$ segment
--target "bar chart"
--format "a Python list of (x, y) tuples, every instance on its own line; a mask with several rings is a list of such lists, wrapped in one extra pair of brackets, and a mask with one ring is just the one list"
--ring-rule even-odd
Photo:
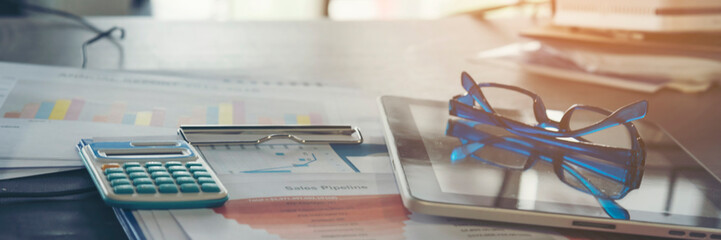
[(23, 106), (22, 111), (10, 111), (4, 113), (3, 117), (8, 118), (40, 119), (61, 120), (78, 120), (79, 115), (82, 110), (86, 102), (82, 99), (61, 99), (54, 101), (47, 101), (36, 103), (29, 103)]
[[(235, 100), (202, 106), (170, 106), (148, 107), (142, 104), (124, 101), (108, 102), (89, 101), (79, 97), (49, 100), (26, 103), (21, 107), (11, 108), (2, 114), (3, 118), (81, 121), (155, 127), (175, 127), (188, 124), (218, 124), (222, 125), (241, 124), (295, 124), (304, 125), (325, 123), (324, 109), (322, 105), (306, 101), (291, 103), (279, 101), (258, 99), (242, 100)], [(262, 111), (264, 107), (275, 109), (282, 109), (283, 111), (269, 113)]]
[[(192, 116), (181, 116), (179, 120), (179, 125), (190, 124), (219, 124), (223, 125), (236, 124), (298, 124), (302, 125), (317, 124), (324, 124), (323, 115), (319, 112), (322, 109), (318, 109), (307, 111), (295, 111), (299, 113), (293, 113), (273, 114), (274, 116), (267, 114), (263, 116), (254, 116), (248, 112), (252, 112), (248, 107), (246, 101), (232, 101), (204, 107), (195, 107), (192, 112)], [(310, 105), (308, 105), (300, 108), (306, 108)]]

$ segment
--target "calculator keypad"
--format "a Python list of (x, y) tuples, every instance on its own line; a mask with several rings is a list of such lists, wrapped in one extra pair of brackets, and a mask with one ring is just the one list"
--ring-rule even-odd
[(220, 189), (206, 169), (201, 163), (192, 162), (183, 164), (176, 161), (171, 161), (163, 163), (157, 162), (148, 162), (144, 164), (137, 162), (130, 162), (122, 164), (113, 163), (105, 164), (101, 167), (115, 194), (131, 194), (136, 193), (145, 195), (150, 194), (175, 194), (179, 192), (186, 193), (197, 193), (202, 192), (215, 193), (220, 192)]

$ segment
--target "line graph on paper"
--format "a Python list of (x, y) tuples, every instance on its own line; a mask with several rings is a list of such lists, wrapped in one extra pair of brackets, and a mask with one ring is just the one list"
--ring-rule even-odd
[(330, 145), (306, 145), (289, 143), (291, 144), (270, 144), (248, 145), (222, 145), (200, 146), (198, 148), (209, 163), (218, 174), (278, 173), (333, 173), (356, 172), (355, 167), (348, 161), (336, 153)]

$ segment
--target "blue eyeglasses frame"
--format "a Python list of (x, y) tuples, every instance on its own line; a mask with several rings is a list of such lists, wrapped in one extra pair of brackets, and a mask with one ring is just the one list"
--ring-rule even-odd
[[(645, 160), (645, 145), (635, 126), (631, 121), (645, 117), (647, 110), (647, 102), (643, 100), (623, 107), (613, 112), (597, 107), (578, 104), (574, 105), (565, 111), (559, 122), (551, 120), (546, 113), (546, 108), (539, 96), (527, 90), (518, 87), (494, 83), (484, 83), (478, 84), (464, 71), (460, 79), (468, 94), (455, 96), (449, 103), (449, 114), (475, 122), (501, 127), (517, 135), (558, 147), (626, 165), (643, 165)], [(488, 103), (481, 90), (484, 87), (497, 87), (520, 92), (532, 98), (534, 103), (534, 115), (539, 124), (535, 126), (529, 125), (504, 117), (496, 112)], [(581, 136), (619, 125), (623, 125), (629, 133), (631, 145), (629, 149), (625, 148), (620, 148), (589, 142)], [(591, 111), (607, 116), (607, 117), (586, 127), (576, 130), (570, 130), (570, 124), (573, 114), (579, 110)], [(579, 140), (575, 142), (559, 139), (557, 138), (568, 137)], [(558, 131), (551, 131), (544, 127), (558, 128)], [(479, 106), (475, 106), (476, 102)]]
[[(469, 157), (497, 167), (523, 171), (531, 168), (540, 160), (553, 164), (554, 171), (558, 178), (567, 185), (577, 190), (594, 196), (607, 214), (611, 217), (617, 219), (630, 219), (630, 213), (614, 201), (625, 197), (630, 191), (639, 188), (643, 174), (643, 162), (620, 164), (615, 161), (601, 161), (585, 158), (576, 151), (540, 142), (533, 139), (510, 135), (506, 136), (494, 135), (475, 128), (479, 124), (471, 121), (450, 119), (447, 126), (446, 134), (460, 139), (463, 145), (455, 148), (451, 154), (451, 161), (455, 162)], [(527, 157), (525, 164), (520, 167), (510, 167), (478, 156), (473, 153), (487, 146), (491, 146), (521, 154)], [(596, 186), (580, 173), (573, 166), (582, 168), (600, 175), (605, 178), (622, 184), (623, 188), (614, 194), (610, 195)], [(571, 177), (583, 185), (583, 188), (570, 184), (563, 171), (568, 172)]]
[[(536, 94), (525, 89), (513, 86), (495, 83), (478, 83), (466, 72), (461, 73), (461, 84), (468, 94), (456, 96), (450, 101), (450, 111), (452, 115), (488, 124), (490, 124), (524, 133), (556, 138), (567, 137), (578, 137), (643, 118), (647, 115), (648, 101), (642, 100), (622, 107), (613, 112), (609, 113), (606, 118), (583, 128), (572, 130), (569, 127), (570, 116), (574, 110), (590, 107), (583, 105), (574, 105), (565, 112), (560, 122), (553, 121), (548, 117), (545, 106), (541, 98)], [(518, 92), (529, 96), (533, 101), (534, 116), (539, 125), (530, 125), (507, 118), (496, 112), (486, 99), (481, 88), (501, 88)], [(555, 128), (559, 131), (554, 131), (547, 129), (547, 127)]]

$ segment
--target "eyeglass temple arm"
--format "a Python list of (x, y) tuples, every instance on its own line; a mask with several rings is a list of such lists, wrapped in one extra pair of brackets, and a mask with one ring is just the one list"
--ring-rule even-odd
[(628, 211), (622, 207), (612, 199), (608, 199), (599, 197), (595, 197), (603, 209), (611, 218), (618, 219), (623, 219), (627, 220), (630, 219), (630, 215)]
[[(493, 111), (489, 104), (485, 99), (478, 85), (468, 73), (464, 71), (461, 77), (461, 84), (468, 94), (467, 96), (471, 96), (483, 109), (485, 111), (489, 113)], [(473, 106), (473, 102), (468, 105)], [(467, 102), (461, 101), (467, 104)]]
[(449, 106), (449, 113), (450, 115), (472, 120), (477, 122), (499, 126), (505, 127), (505, 124), (503, 122), (499, 121), (490, 113), (481, 113), (480, 110), (474, 108), (459, 101), (455, 100), (451, 100)]
[[(561, 151), (571, 153), (575, 153), (579, 152), (616, 164), (623, 166), (629, 165), (628, 161), (618, 159), (627, 159), (631, 157), (629, 151), (622, 149), (618, 149), (610, 147), (592, 146), (572, 143), (561, 140), (541, 138), (530, 136), (518, 135), (529, 140), (526, 141), (518, 140), (513, 142), (524, 146), (532, 150), (538, 150), (533, 148), (539, 146), (548, 151)], [(484, 131), (476, 129), (473, 126), (480, 124), (471, 121), (458, 119), (450, 119), (448, 123), (446, 135), (452, 136), (468, 140), (489, 144), (502, 141), (508, 141), (508, 139), (493, 135)], [(565, 155), (574, 155), (572, 154), (562, 154)], [(485, 141), (493, 141), (491, 142), (483, 142)]]
[(491, 113), (481, 111), (461, 102), (457, 100), (450, 100), (449, 113), (452, 115), (488, 124), (499, 126), (530, 134), (535, 134), (553, 137), (576, 137), (585, 135), (639, 119), (646, 117), (648, 102), (644, 100), (623, 107), (614, 112), (606, 118), (598, 122), (587, 127), (576, 130), (566, 130), (566, 132), (549, 132), (537, 127), (529, 126), (520, 124), (516, 124), (512, 121), (502, 121), (496, 116)]
[[(498, 167), (509, 168), (489, 160), (483, 159), (473, 154), (482, 148), (490, 145), (491, 146), (520, 154), (529, 157), (535, 156), (545, 161), (553, 162), (554, 160), (546, 156), (547, 154), (539, 153), (538, 149), (530, 148), (523, 143), (515, 141), (509, 141), (500, 137), (495, 136), (491, 138), (484, 138), (479, 141), (467, 140), (465, 144), (454, 148), (451, 153), (451, 161), (456, 162), (469, 157), (473, 158)], [(626, 176), (632, 173), (626, 168), (619, 166), (601, 162), (584, 160), (563, 155), (563, 160), (592, 172), (599, 174), (611, 180), (624, 184), (629, 184)], [(528, 159), (522, 169), (526, 169), (532, 165), (532, 161)]]

